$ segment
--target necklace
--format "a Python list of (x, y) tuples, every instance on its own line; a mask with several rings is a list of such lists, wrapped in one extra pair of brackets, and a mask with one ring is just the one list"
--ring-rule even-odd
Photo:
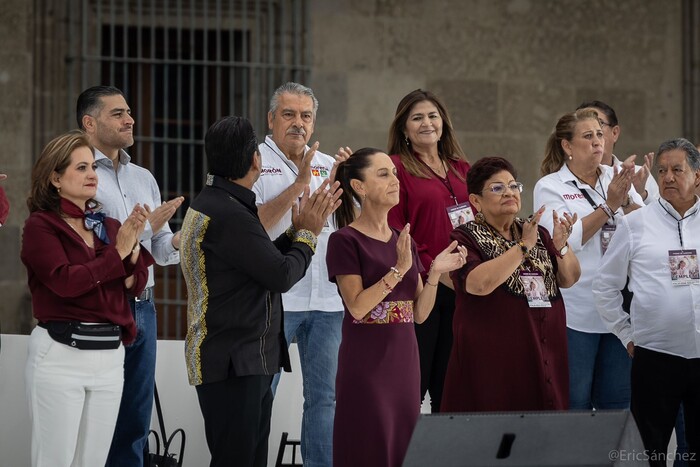
[(89, 248), (93, 248), (92, 247), (87, 241), (73, 225), (69, 222), (67, 218), (63, 218), (66, 223), (72, 228)]

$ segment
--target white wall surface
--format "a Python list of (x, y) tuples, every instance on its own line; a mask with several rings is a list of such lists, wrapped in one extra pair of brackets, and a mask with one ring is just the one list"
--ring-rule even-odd
[[(159, 341), (156, 375), (165, 421), (166, 429), (169, 433), (178, 428), (184, 428), (187, 436), (183, 467), (207, 467), (210, 459), (204, 434), (204, 428), (195, 389), (188, 384), (184, 362), (184, 341)], [(30, 467), (30, 428), (24, 382), (24, 371), (28, 336), (2, 334), (1, 338), (0, 363), (0, 467)], [(302, 390), (297, 348), (295, 343), (289, 348), (294, 372), (284, 374), (279, 385), (273, 408), (268, 465), (273, 466), (276, 458), (282, 431), (288, 431), (291, 439), (299, 439), (302, 408)], [(158, 431), (154, 410), (153, 428)], [(291, 458), (291, 451), (287, 448), (287, 458)]]

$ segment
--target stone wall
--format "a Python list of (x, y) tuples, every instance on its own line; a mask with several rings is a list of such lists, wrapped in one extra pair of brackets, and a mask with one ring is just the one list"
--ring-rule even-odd
[(597, 0), (584, 2), (567, 0), (357, 0), (344, 2), (315, 0), (311, 6), (313, 62), (313, 82), (320, 104), (316, 135), (326, 151), (333, 151), (340, 145), (386, 147), (389, 126), (400, 98), (417, 87), (435, 91), (446, 103), (465, 151), (472, 162), (486, 155), (502, 155), (512, 160), (524, 184), (523, 215), (532, 212), (532, 189), (537, 180), (547, 138), (561, 114), (575, 109), (583, 100), (600, 99), (615, 107), (623, 130), (615, 151), (620, 156), (655, 151), (662, 140), (682, 135), (681, 80), (681, 1)]
[(10, 177), (2, 182), (11, 204), (11, 211), (8, 221), (0, 230), (0, 324), (3, 332), (26, 332), (30, 329), (31, 313), (25, 270), (19, 259), (22, 226), (27, 214), (25, 203), (32, 163), (33, 93), (33, 3), (25, 0), (5, 0), (0, 11), (0, 115), (0, 140), (3, 148), (0, 152), (0, 173), (7, 173)]

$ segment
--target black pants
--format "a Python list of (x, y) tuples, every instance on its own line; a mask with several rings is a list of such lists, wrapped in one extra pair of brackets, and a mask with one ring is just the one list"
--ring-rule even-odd
[(684, 405), (686, 436), (688, 447), (688, 458), (691, 464), (698, 462), (697, 458), (700, 451), (700, 359), (688, 359), (642, 348), (636, 346), (632, 365), (631, 382), (631, 408), (648, 454), (651, 466), (665, 466), (668, 446), (681, 403)]
[(452, 326), (455, 304), (455, 292), (439, 283), (437, 292), (435, 304), (428, 318), (424, 323), (414, 325), (419, 349), (421, 377), (421, 400), (425, 397), (426, 392), (430, 392), (432, 414), (440, 411), (441, 400), (448, 363), (453, 341)]
[(210, 467), (228, 467), (232, 466), (253, 467), (263, 467), (267, 466), (268, 442), (273, 398), (271, 388), (272, 376), (259, 376), (230, 377), (226, 380), (213, 383), (203, 384), (196, 387), (200, 408), (204, 419), (206, 439), (212, 457)]

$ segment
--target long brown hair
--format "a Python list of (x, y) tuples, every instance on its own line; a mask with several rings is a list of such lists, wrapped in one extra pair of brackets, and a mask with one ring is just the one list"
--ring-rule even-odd
[(541, 175), (545, 176), (558, 171), (564, 164), (568, 157), (564, 151), (561, 144), (563, 140), (571, 141), (574, 136), (574, 132), (576, 124), (583, 120), (594, 119), (598, 122), (598, 112), (591, 108), (583, 108), (564, 115), (559, 119), (554, 130), (547, 140), (545, 151), (545, 155), (540, 168)]
[[(431, 178), (431, 174), (425, 166), (420, 163), (407, 143), (404, 132), (408, 118), (413, 107), (420, 102), (428, 101), (435, 105), (443, 121), (442, 135), (438, 144), (438, 153), (441, 160), (446, 161), (468, 161), (456, 137), (449, 114), (445, 106), (439, 98), (431, 92), (418, 89), (411, 92), (401, 99), (397, 107), (395, 116), (389, 130), (388, 153), (400, 155), (403, 165), (411, 175), (422, 178)], [(445, 164), (462, 180), (464, 179), (451, 164)]]
[[(60, 194), (51, 181), (54, 172), (62, 175), (70, 164), (73, 151), (82, 147), (88, 147), (94, 154), (94, 150), (89, 141), (86, 134), (79, 130), (73, 130), (55, 138), (46, 145), (32, 170), (30, 195), (27, 200), (27, 205), (30, 212), (41, 211), (51, 211), (61, 215), (60, 204)], [(93, 199), (88, 203), (96, 204)]]

